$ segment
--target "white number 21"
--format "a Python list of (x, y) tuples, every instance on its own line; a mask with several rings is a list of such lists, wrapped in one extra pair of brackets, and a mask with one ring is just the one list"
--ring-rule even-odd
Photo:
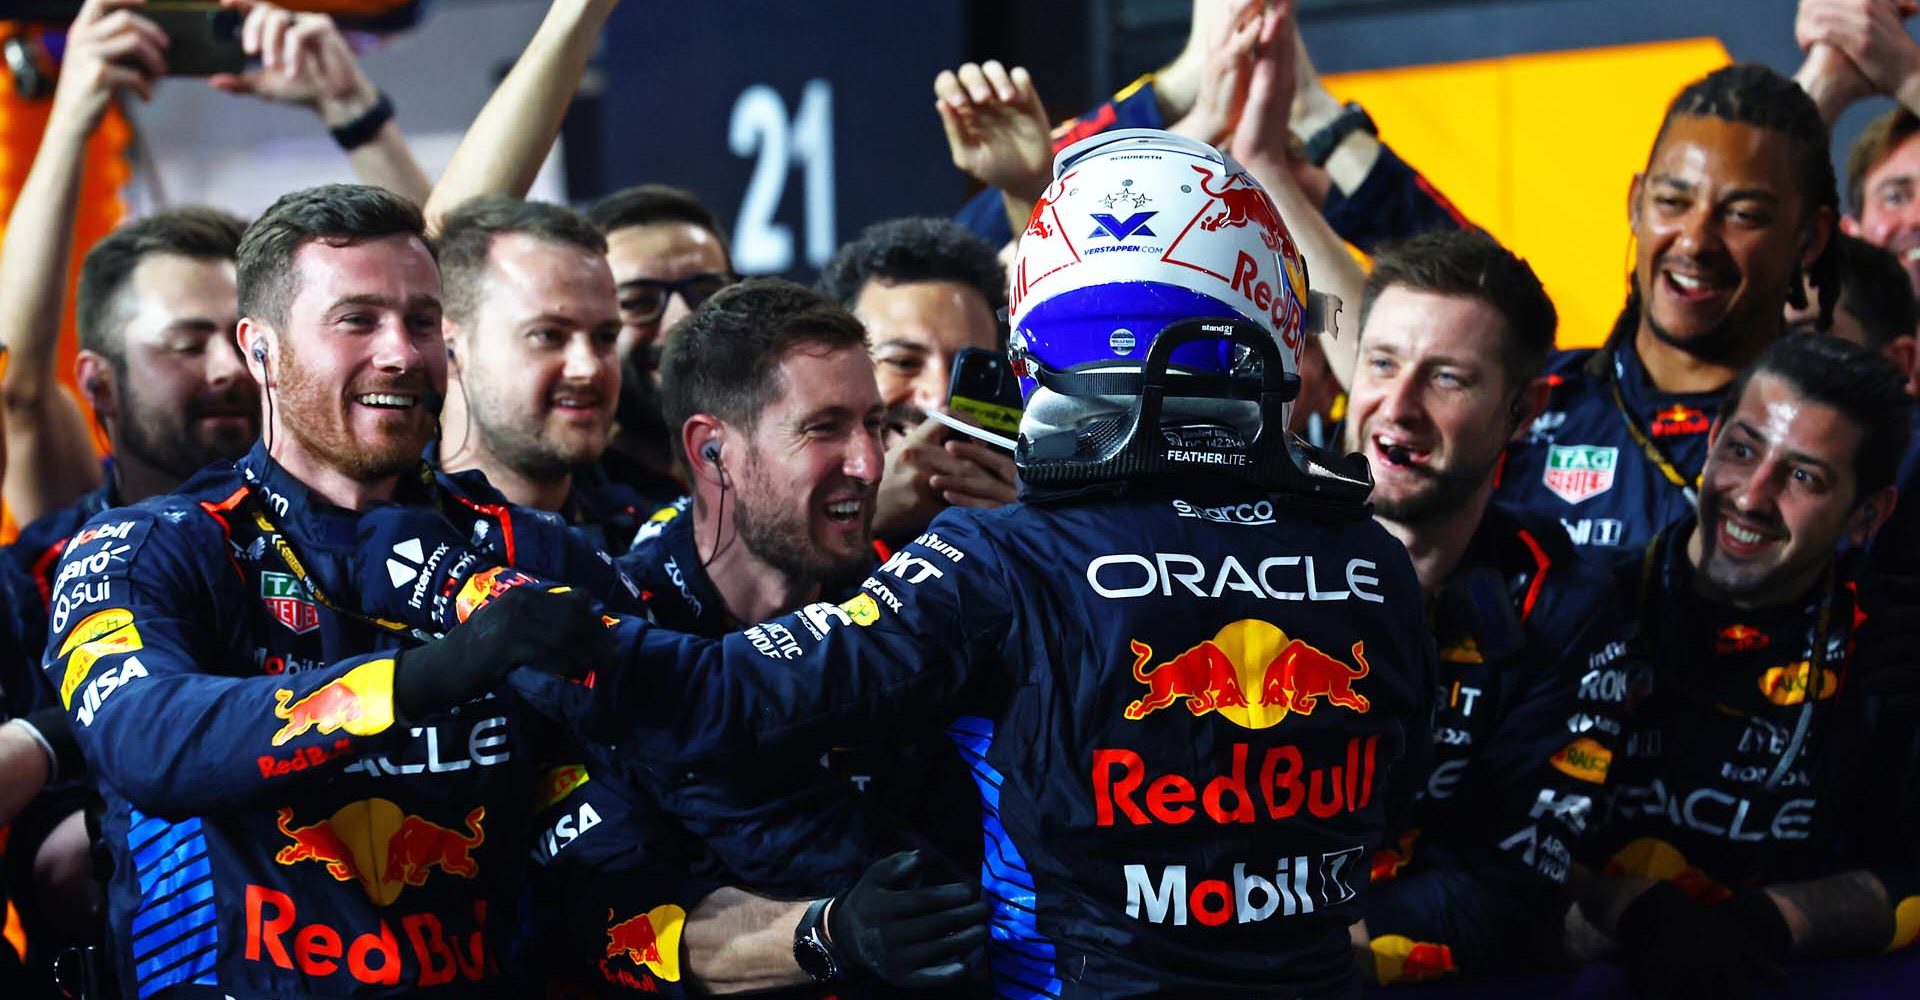
[(826, 264), (836, 247), (834, 163), (831, 86), (824, 78), (807, 81), (796, 113), (789, 122), (784, 100), (769, 84), (755, 84), (743, 91), (733, 106), (729, 126), (729, 147), (736, 156), (757, 158), (738, 211), (732, 249), (735, 267), (743, 274), (782, 273), (794, 265), (794, 237), (790, 226), (774, 221), (791, 167), (804, 168), (805, 253), (807, 262), (815, 268)]

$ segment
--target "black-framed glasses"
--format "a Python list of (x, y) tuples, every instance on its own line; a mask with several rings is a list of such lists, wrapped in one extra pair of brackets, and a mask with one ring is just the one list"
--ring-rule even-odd
[(696, 308), (707, 299), (735, 281), (733, 274), (701, 272), (673, 281), (639, 278), (629, 280), (621, 285), (619, 306), (629, 322), (653, 322), (661, 318), (672, 295), (679, 294), (689, 309)]

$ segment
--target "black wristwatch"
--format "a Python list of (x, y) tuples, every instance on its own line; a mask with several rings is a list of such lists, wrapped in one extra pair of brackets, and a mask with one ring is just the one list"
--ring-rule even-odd
[(1362, 106), (1354, 102), (1344, 104), (1341, 114), (1310, 136), (1304, 144), (1304, 154), (1307, 160), (1315, 166), (1323, 166), (1343, 140), (1355, 131), (1362, 131), (1377, 137), (1378, 128)]
[(829, 982), (841, 978), (842, 969), (826, 937), (824, 915), (830, 900), (821, 898), (810, 905), (795, 929), (793, 952), (796, 964), (816, 982)]
[(384, 126), (394, 118), (395, 108), (388, 94), (380, 90), (375, 104), (354, 119), (330, 130), (331, 135), (343, 151), (351, 152), (373, 141)]

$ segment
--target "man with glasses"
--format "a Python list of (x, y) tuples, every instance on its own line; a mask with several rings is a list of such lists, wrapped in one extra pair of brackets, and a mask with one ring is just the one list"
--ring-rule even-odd
[(618, 354), (657, 384), (659, 361), (665, 346), (660, 336), (707, 298), (734, 281), (725, 239), (712, 212), (689, 191), (665, 185), (647, 184), (621, 190), (600, 200), (588, 210), (588, 218), (607, 238), (608, 256), (618, 291), (621, 325)]

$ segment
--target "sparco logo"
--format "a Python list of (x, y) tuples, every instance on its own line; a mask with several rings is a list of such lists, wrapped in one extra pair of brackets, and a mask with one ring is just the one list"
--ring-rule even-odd
[(1270, 525), (1276, 522), (1273, 504), (1265, 500), (1252, 503), (1203, 507), (1180, 500), (1174, 500), (1172, 504), (1178, 516), (1185, 518), (1193, 518), (1219, 523), (1250, 525)]

